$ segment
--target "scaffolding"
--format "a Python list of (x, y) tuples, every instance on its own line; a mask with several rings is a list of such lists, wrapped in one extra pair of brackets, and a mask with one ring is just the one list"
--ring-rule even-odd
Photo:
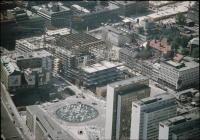
[[(107, 59), (108, 61), (108, 54), (110, 46), (106, 43), (92, 36), (82, 32), (74, 32), (71, 34), (69, 34), (69, 29), (65, 28), (67, 29), (53, 30), (47, 31), (47, 35), (45, 39), (45, 43), (46, 45), (44, 47), (44, 43), (43, 36), (17, 40), (17, 48), (22, 51), (26, 53), (26, 52), (30, 52), (38, 50), (45, 50), (52, 54), (53, 54), (53, 71), (78, 86), (80, 85), (80, 78), (79, 74), (80, 70), (80, 67), (84, 65), (91, 65), (96, 63)], [(67, 46), (66, 47), (66, 42), (68, 42)], [(87, 57), (87, 59), (84, 58)]]

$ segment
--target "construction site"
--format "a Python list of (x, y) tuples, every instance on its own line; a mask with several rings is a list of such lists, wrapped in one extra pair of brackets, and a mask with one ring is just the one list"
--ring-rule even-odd
[(83, 32), (79, 32), (75, 30), (70, 34), (70, 32), (68, 28), (63, 28), (65, 29), (51, 30), (47, 30), (46, 36), (42, 35), (42, 36), (23, 39), (17, 40), (16, 43), (16, 48), (19, 52), (24, 53), (30, 52), (38, 50), (43, 50), (43, 49), (47, 51), (53, 55), (53, 69), (54, 73), (58, 74), (67, 80), (76, 85), (79, 87), (84, 85), (83, 84), (80, 74), (81, 67), (85, 66), (89, 66), (104, 60), (110, 60), (111, 56), (111, 44), (106, 43), (90, 35)]

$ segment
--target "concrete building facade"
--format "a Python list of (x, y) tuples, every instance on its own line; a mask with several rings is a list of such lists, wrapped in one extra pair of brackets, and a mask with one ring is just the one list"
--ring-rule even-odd
[[(29, 10), (44, 18), (45, 20), (45, 26), (48, 27), (59, 27), (57, 28), (62, 27), (69, 26), (70, 21), (69, 23), (70, 16), (72, 13), (70, 9), (66, 7), (60, 2), (49, 2), (51, 3), (41, 5), (41, 6), (39, 5), (30, 7), (32, 8)], [(56, 19), (56, 18), (60, 18), (61, 19)]]
[[(81, 13), (77, 13), (76, 11), (78, 10), (73, 10), (74, 8), (72, 9), (74, 12), (76, 14), (72, 15), (76, 18), (81, 18), (82, 20), (82, 22), (74, 22), (73, 24), (77, 26), (81, 26), (85, 25), (86, 26), (90, 25), (94, 23), (98, 23), (102, 21), (104, 21), (110, 19), (117, 18), (119, 15), (119, 7), (115, 5), (111, 4), (110, 4), (106, 7), (104, 7), (100, 5), (96, 6), (93, 8), (94, 10), (90, 12), (89, 10), (89, 12), (85, 12), (81, 11)], [(86, 8), (85, 10), (87, 10)]]
[(21, 72), (19, 68), (16, 64), (17, 63), (11, 62), (11, 59), (6, 56), (2, 56), (1, 59), (1, 80), (4, 84), (7, 90), (14, 89), (20, 86), (21, 86)]
[(149, 6), (149, 2), (147, 1), (109, 1), (109, 3), (116, 5), (121, 8), (120, 9), (119, 15), (124, 16), (130, 15), (131, 14), (138, 13), (144, 11), (146, 11), (147, 10)]
[(193, 61), (182, 63), (176, 63), (171, 60), (165, 60), (160, 62), (160, 68), (158, 82), (167, 86), (175, 90), (178, 90), (186, 88), (191, 86), (198, 85), (199, 83), (199, 63)]
[[(107, 85), (107, 96), (106, 115), (105, 134), (105, 139), (116, 139), (116, 135), (117, 137), (120, 133), (121, 134), (119, 138), (121, 138), (122, 134), (121, 130), (124, 131), (126, 131), (124, 137), (128, 137), (130, 133), (130, 129), (131, 128), (124, 125), (130, 123), (131, 114), (130, 109), (128, 106), (126, 109), (127, 111), (127, 116), (130, 116), (126, 119), (124, 119), (124, 123), (122, 118), (121, 121), (118, 121), (117, 119), (117, 115), (119, 119), (120, 113), (120, 110), (119, 108), (117, 112), (118, 103), (118, 96), (120, 92), (130, 92), (130, 93), (126, 95), (134, 95), (125, 100), (127, 101), (123, 100), (122, 101), (119, 99), (119, 103), (121, 101), (121, 104), (125, 104), (129, 103), (129, 107), (131, 102), (137, 99), (141, 99), (150, 96), (150, 92), (149, 87), (146, 92), (145, 92), (141, 90), (136, 91), (136, 89), (148, 86), (149, 84), (149, 80), (147, 77), (143, 76), (139, 76), (135, 77), (112, 83)], [(116, 126), (122, 126), (120, 127), (116, 128), (118, 127)], [(148, 91), (149, 89), (149, 93)], [(125, 130), (124, 128), (125, 126)]]
[(200, 130), (199, 123), (200, 123), (199, 120), (199, 111), (194, 112), (196, 113), (191, 113), (184, 115), (171, 118), (167, 120), (161, 121), (159, 124), (159, 135), (158, 139), (193, 139), (200, 139), (199, 128)]
[(123, 46), (126, 42), (126, 34), (119, 30), (117, 30), (111, 26), (106, 26), (102, 29), (101, 38), (102, 40), (106, 42), (108, 42), (117, 46)]
[(176, 108), (177, 106), (175, 101), (176, 101), (175, 97), (171, 94), (166, 92), (167, 93), (157, 95), (153, 97), (150, 97), (138, 100), (139, 101), (132, 102), (132, 107), (131, 126), (131, 130), (130, 139), (158, 139), (159, 133), (159, 122), (163, 120), (171, 118), (176, 116), (177, 115), (176, 111), (177, 112)]
[(155, 63), (153, 66), (152, 73), (152, 79), (156, 81), (157, 81), (159, 76), (160, 64), (159, 63)]
[(47, 85), (49, 83), (50, 79), (50, 74), (49, 70), (43, 67), (39, 68), (32, 69), (30, 68), (24, 70), (25, 81), (26, 80), (28, 84), (29, 85), (38, 86), (36, 87), (43, 85)]
[(51, 54), (48, 52), (44, 50), (40, 50), (42, 51), (35, 51), (31, 53), (32, 52), (30, 52), (26, 54), (20, 54), (14, 55), (12, 56), (13, 62), (14, 60), (17, 64), (17, 66), (21, 69), (19, 70), (30, 68), (32, 69), (37, 68), (43, 67), (48, 69), (50, 73), (51, 76), (52, 74), (52, 54)]
[(107, 82), (118, 79), (122, 79), (124, 76), (123, 71), (117, 69), (117, 65), (114, 64), (108, 61), (102, 61), (99, 63), (97, 63), (90, 66), (85, 66), (81, 67), (80, 75), (80, 79), (82, 83), (83, 81), (83, 85), (88, 86), (98, 85), (98, 84)]
[(128, 91), (124, 92), (119, 92), (118, 96), (117, 105), (117, 114), (116, 131), (116, 139), (121, 139), (125, 138), (130, 137), (131, 119), (131, 114), (132, 104), (130, 104), (134, 101), (138, 100), (142, 98), (149, 97), (150, 95), (150, 87), (146, 86), (143, 86), (143, 87)]

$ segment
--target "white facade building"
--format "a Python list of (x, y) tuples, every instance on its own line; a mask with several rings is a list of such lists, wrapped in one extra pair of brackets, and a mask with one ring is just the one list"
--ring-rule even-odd
[(174, 139), (172, 140), (179, 139), (200, 139), (199, 126), (199, 115), (200, 115), (198, 110), (194, 113), (190, 113), (185, 115), (179, 116), (163, 121), (159, 123), (159, 138), (158, 138), (159, 140)]
[(103, 41), (107, 41), (114, 45), (119, 46), (123, 46), (126, 42), (126, 34), (121, 31), (116, 29), (111, 26), (107, 26), (103, 28), (102, 31), (101, 37)]
[(159, 76), (160, 64), (159, 63), (155, 63), (153, 66), (152, 73), (152, 79), (156, 81), (157, 81)]
[(161, 66), (160, 66), (158, 82), (163, 84), (175, 90), (178, 90), (184, 88), (189, 87), (193, 85), (199, 84), (199, 63), (198, 63), (194, 61), (187, 62), (183, 63), (177, 63), (171, 60), (166, 60), (168, 61), (161, 61)]
[(130, 139), (158, 139), (159, 129), (159, 122), (176, 116), (177, 114), (176, 107), (177, 109), (176, 101), (175, 103), (176, 99), (173, 95), (166, 92), (167, 93), (160, 94), (153, 97), (150, 97), (133, 102), (132, 103), (132, 107), (131, 126), (131, 130)]

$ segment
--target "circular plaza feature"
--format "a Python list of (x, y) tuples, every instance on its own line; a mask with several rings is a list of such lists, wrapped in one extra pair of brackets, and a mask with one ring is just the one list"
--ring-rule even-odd
[(80, 123), (78, 122), (83, 122), (91, 120), (95, 118), (99, 115), (99, 112), (94, 108), (88, 105), (84, 104), (83, 104), (80, 102), (76, 103), (78, 104), (73, 104), (67, 105), (56, 110), (56, 115), (60, 118), (68, 122), (75, 122)]

